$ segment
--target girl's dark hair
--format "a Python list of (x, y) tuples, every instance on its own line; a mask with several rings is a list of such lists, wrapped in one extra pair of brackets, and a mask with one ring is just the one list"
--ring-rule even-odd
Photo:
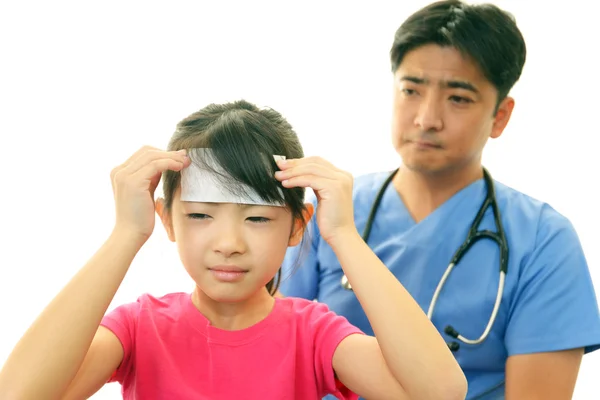
[[(287, 158), (302, 158), (304, 154), (298, 138), (292, 127), (281, 114), (272, 109), (260, 109), (255, 105), (244, 100), (221, 104), (211, 104), (185, 118), (178, 123), (168, 146), (169, 151), (197, 148), (210, 148), (218, 166), (236, 180), (227, 182), (227, 187), (234, 192), (239, 192), (246, 185), (255, 190), (262, 199), (269, 202), (283, 202), (288, 206), (294, 219), (299, 219), (306, 225), (304, 218), (304, 188), (284, 188), (274, 177), (274, 171), (279, 170), (272, 155), (281, 155)], [(163, 188), (165, 208), (170, 213), (173, 204), (174, 194), (179, 187), (181, 176), (179, 172), (167, 171), (163, 175)], [(279, 286), (281, 278), (281, 269), (277, 274), (266, 286), (270, 294), (274, 295)], [(195, 159), (192, 151), (190, 155), (192, 163), (199, 163), (203, 160)], [(204, 163), (203, 168), (209, 167)]]

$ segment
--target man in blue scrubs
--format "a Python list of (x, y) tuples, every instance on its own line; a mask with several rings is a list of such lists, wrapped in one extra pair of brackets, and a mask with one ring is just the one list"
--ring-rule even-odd
[[(409, 17), (397, 30), (390, 54), (395, 88), (392, 133), (393, 143), (402, 160), (402, 165), (385, 190), (374, 218), (368, 244), (427, 312), (435, 291), (455, 252), (466, 239), (471, 225), (486, 196), (487, 189), (481, 165), (482, 150), (489, 138), (499, 138), (508, 122), (515, 103), (508, 93), (520, 76), (526, 57), (526, 47), (520, 32), (511, 16), (492, 5), (467, 5), (459, 1), (445, 1), (429, 5)], [(598, 349), (600, 342), (600, 319), (597, 300), (579, 239), (570, 221), (546, 204), (494, 180), (495, 194), (508, 246), (508, 267), (501, 302), (489, 335), (481, 344), (464, 343), (444, 331), (449, 324), (467, 339), (478, 339), (486, 328), (494, 307), (500, 279), (500, 248), (493, 240), (481, 239), (462, 257), (444, 285), (432, 314), (432, 321), (448, 342), (468, 378), (469, 386), (468, 399), (571, 399), (582, 355)], [(317, 225), (310, 221), (306, 246), (291, 247), (285, 261), (281, 294), (319, 300), (368, 333), (374, 333), (353, 291), (342, 287), (343, 272), (331, 248), (320, 238)], [(373, 202), (390, 172), (381, 172), (358, 177), (354, 185), (355, 222), (359, 231), (364, 231)], [(488, 207), (479, 229), (497, 231), (492, 208)]]

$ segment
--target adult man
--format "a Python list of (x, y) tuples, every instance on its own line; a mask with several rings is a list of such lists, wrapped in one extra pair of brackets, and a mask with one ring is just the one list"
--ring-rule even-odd
[[(600, 347), (600, 315), (587, 264), (576, 233), (570, 222), (548, 205), (493, 180), (482, 167), (481, 155), (488, 138), (499, 138), (508, 122), (515, 103), (508, 94), (521, 75), (526, 56), (524, 40), (512, 16), (492, 5), (469, 5), (454, 0), (433, 3), (410, 16), (397, 30), (390, 54), (395, 87), (392, 132), (393, 143), (403, 163), (395, 174), (377, 173), (359, 177), (354, 182), (355, 222), (359, 231), (370, 230), (367, 243), (415, 298), (448, 342), (469, 381), (468, 399), (571, 399), (582, 356)], [(333, 253), (320, 237), (317, 227), (311, 222), (308, 254), (303, 254), (300, 246), (290, 249), (285, 265), (281, 289), (282, 295), (305, 297), (323, 302), (366, 332), (373, 332)], [(460, 258), (452, 258), (474, 230), (498, 232), (473, 242)], [(369, 223), (373, 203), (379, 203)], [(476, 218), (480, 210), (485, 212), (481, 219)], [(295, 268), (299, 256), (303, 264)], [(445, 284), (437, 291), (440, 280)], [(503, 264), (506, 274), (500, 273)]]

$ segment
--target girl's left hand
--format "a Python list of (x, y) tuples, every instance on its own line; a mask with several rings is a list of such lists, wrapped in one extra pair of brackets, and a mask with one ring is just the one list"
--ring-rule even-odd
[(319, 157), (309, 157), (298, 159), (277, 160), (277, 164), (281, 170), (276, 172), (275, 177), (282, 182), (283, 186), (287, 188), (300, 187), (309, 187), (313, 189), (318, 200), (317, 215), (317, 221), (321, 235), (326, 242), (331, 245), (337, 238), (345, 234), (357, 232), (354, 222), (352, 194), (353, 178), (351, 174), (336, 168), (330, 163)]

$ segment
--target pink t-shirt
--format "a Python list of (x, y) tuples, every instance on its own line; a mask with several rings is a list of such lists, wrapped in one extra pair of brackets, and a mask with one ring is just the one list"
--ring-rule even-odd
[(361, 332), (344, 318), (333, 313), (324, 304), (297, 298), (277, 298), (272, 312), (263, 320), (245, 330), (229, 331), (215, 328), (194, 306), (189, 293), (172, 293), (159, 298), (144, 294), (136, 302), (119, 306), (103, 318), (102, 324), (116, 334), (124, 348), (124, 360), (109, 381), (121, 382), (124, 399), (210, 399), (243, 400), (262, 399), (300, 399), (304, 400), (319, 399), (331, 393), (341, 399), (359, 398), (335, 379), (332, 364), (332, 357), (337, 346), (348, 335)]

